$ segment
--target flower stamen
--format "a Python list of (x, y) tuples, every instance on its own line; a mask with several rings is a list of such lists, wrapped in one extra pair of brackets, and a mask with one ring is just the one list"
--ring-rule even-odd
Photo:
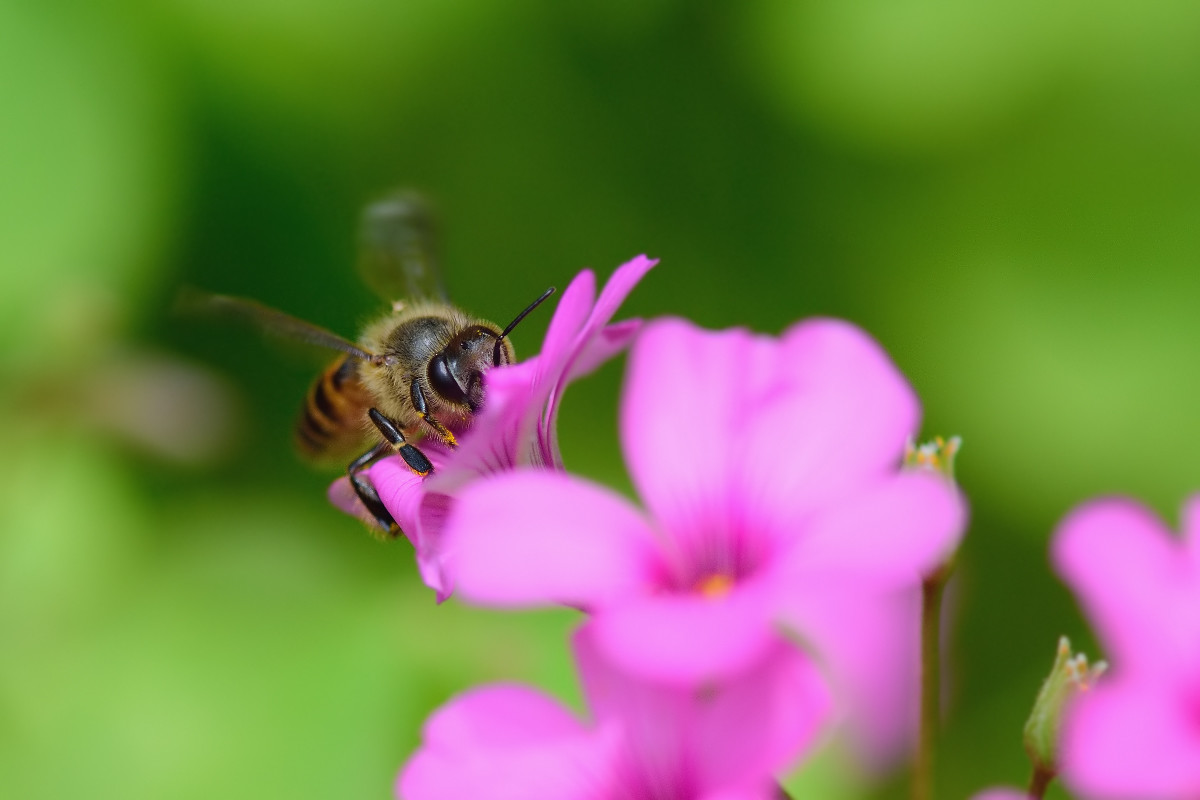
[(722, 573), (715, 573), (698, 580), (693, 589), (707, 599), (714, 600), (720, 599), (729, 594), (734, 585), (734, 579), (729, 575)]

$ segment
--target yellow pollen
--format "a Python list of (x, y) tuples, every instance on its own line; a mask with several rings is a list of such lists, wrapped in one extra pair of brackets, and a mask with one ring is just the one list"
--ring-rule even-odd
[(716, 573), (703, 578), (695, 584), (695, 590), (704, 597), (710, 599), (719, 599), (724, 597), (733, 589), (734, 579), (726, 574)]

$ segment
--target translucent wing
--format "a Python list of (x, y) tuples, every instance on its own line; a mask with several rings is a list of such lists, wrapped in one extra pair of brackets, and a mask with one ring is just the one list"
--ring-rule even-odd
[(344, 352), (356, 358), (369, 361), (373, 356), (353, 343), (323, 328), (246, 298), (212, 294), (193, 289), (186, 289), (180, 293), (175, 310), (185, 313), (213, 314), (236, 317), (251, 323), (266, 333)]
[(398, 190), (369, 205), (363, 213), (359, 234), (359, 270), (368, 286), (388, 301), (425, 299), (445, 301), (446, 297), (436, 259), (434, 217), (426, 200), (413, 190)]

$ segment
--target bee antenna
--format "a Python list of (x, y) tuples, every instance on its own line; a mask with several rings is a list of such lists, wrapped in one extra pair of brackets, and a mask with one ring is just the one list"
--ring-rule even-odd
[(493, 364), (499, 365), (502, 342), (523, 319), (556, 291), (556, 288), (552, 286), (548, 289), (521, 312), (505, 327), (498, 337), (494, 345), (493, 356)]

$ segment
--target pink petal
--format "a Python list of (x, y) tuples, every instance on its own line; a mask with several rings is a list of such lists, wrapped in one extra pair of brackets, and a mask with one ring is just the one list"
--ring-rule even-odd
[(555, 371), (547, 370), (546, 377), (551, 384), (538, 429), (539, 440), (544, 448), (555, 454), (559, 452), (556, 429), (557, 408), (568, 383), (578, 377), (590, 372), (625, 346), (639, 327), (636, 323), (608, 327), (609, 322), (623, 301), (642, 278), (658, 262), (641, 255), (617, 268), (607, 282), (575, 340), (561, 367), (556, 366)]
[(800, 583), (785, 584), (777, 600), (783, 623), (798, 636), (832, 682), (839, 718), (843, 720), (860, 756), (874, 769), (885, 766), (903, 752), (915, 733), (919, 687), (920, 590), (915, 586), (903, 591), (881, 591), (869, 584), (864, 586), (851, 579), (813, 576)]
[(622, 300), (654, 263), (643, 256), (617, 269), (594, 305), (595, 277), (589, 270), (582, 271), (565, 290), (553, 317), (540, 354), (518, 364), (490, 370), (485, 378), (486, 402), (447, 468), (435, 477), (434, 489), (449, 494), (477, 477), (527, 465), (561, 467), (561, 458), (555, 429), (558, 404), (569, 382), (591, 371), (625, 347), (639, 328), (638, 320), (607, 326)]
[(829, 695), (816, 669), (800, 651), (778, 640), (755, 661), (721, 679), (695, 683), (670, 681), (658, 682), (627, 671), (607, 657), (595, 621), (578, 630), (574, 641), (577, 660), (590, 703), (599, 721), (618, 720), (627, 738), (628, 773), (644, 777), (648, 795), (678, 796), (685, 787), (696, 796), (728, 792), (730, 796), (755, 796), (770, 779), (773, 772), (783, 769), (810, 745), (828, 714)]
[(658, 263), (658, 259), (651, 259), (643, 254), (618, 267), (606, 283), (588, 319), (587, 326), (592, 332), (597, 331), (608, 323), (629, 294), (648, 272)]
[(470, 485), (459, 495), (447, 526), (449, 554), (461, 596), (475, 602), (513, 606), (554, 603), (582, 607), (601, 607), (645, 589), (657, 560), (654, 536), (643, 516), (625, 500), (603, 488), (558, 473), (524, 469)]
[(1151, 798), (1187, 798), (1200, 796), (1200, 698), (1187, 696), (1166, 684), (1150, 681), (1115, 680), (1101, 683), (1098, 687), (1079, 697), (1067, 715), (1062, 742), (1062, 771), (1064, 780), (1074, 791), (1091, 798), (1123, 798), (1143, 800)]
[(397, 781), (397, 795), (408, 800), (459, 800), (470, 797), (504, 798), (508, 800), (590, 800), (602, 786), (608, 754), (598, 746), (594, 736), (558, 704), (537, 692), (520, 687), (500, 685), (473, 690), (454, 699), (433, 715), (425, 727), (425, 743), (409, 762)]
[(1200, 493), (1190, 496), (1184, 506), (1182, 526), (1185, 546), (1191, 563), (1191, 569), (1194, 583), (1200, 587)]
[(832, 700), (827, 683), (811, 659), (791, 644), (782, 642), (751, 669), (708, 694), (703, 688), (703, 708), (695, 730), (697, 763), (705, 776), (705, 783), (720, 786), (736, 776), (735, 784), (756, 783), (754, 772), (760, 770), (768, 775), (785, 771), (811, 749), (831, 716)]
[(897, 469), (907, 440), (915, 431), (919, 421), (919, 406), (911, 387), (881, 347), (863, 331), (843, 321), (819, 319), (799, 323), (785, 332), (773, 357), (777, 383), (758, 409), (747, 409), (742, 413), (746, 423), (743, 446), (750, 465), (763, 465), (754, 471), (754, 488), (759, 496), (792, 514), (819, 510), (840, 499), (852, 496), (863, 484)]
[(632, 319), (604, 326), (584, 346), (572, 364), (567, 381), (571, 381), (589, 374), (623, 350), (631, 343), (643, 325), (642, 319)]
[(640, 329), (642, 320), (627, 320), (622, 322), (606, 326), (581, 343), (581, 348), (570, 363), (568, 372), (561, 382), (561, 387), (557, 387), (548, 395), (537, 428), (537, 441), (539, 452), (545, 454), (541, 461), (548, 466), (561, 466), (562, 461), (557, 432), (557, 411), (567, 384), (590, 373), (626, 348)]
[[(441, 494), (428, 492), (428, 482), (411, 471), (398, 456), (381, 460), (367, 472), (368, 479), (375, 485), (380, 497), (405, 536), (415, 548), (418, 566), (424, 582), (437, 593), (439, 603), (448, 598), (453, 588), (452, 577), (445, 573), (440, 550), (444, 521), (451, 499)], [(358, 497), (347, 478), (340, 478), (332, 483), (327, 493), (330, 501), (341, 510), (359, 517), (373, 530), (382, 530)], [(431, 448), (428, 452), (436, 463), (440, 463), (440, 454)]]
[(541, 693), (519, 685), (495, 684), (465, 692), (433, 714), (424, 726), (424, 739), (427, 745), (466, 747), (496, 743), (515, 746), (540, 743), (579, 734), (585, 730), (582, 724), (557, 701)]
[[(451, 498), (436, 492), (430, 492), (428, 481), (412, 472), (399, 457), (389, 457), (378, 462), (367, 471), (367, 475), (402, 532), (415, 548), (418, 566), (424, 582), (437, 593), (439, 603), (447, 599), (453, 590), (453, 577), (447, 574), (442, 553), (442, 533)], [(328, 491), (328, 497), (335, 506), (358, 517), (374, 530), (382, 530), (359, 499), (347, 478), (341, 478), (333, 482)], [(426, 451), (436, 465), (442, 464), (444, 453), (429, 446)]]
[(1103, 639), (1116, 670), (1147, 669), (1157, 672), (1170, 665), (1195, 662), (1197, 637), (1200, 633), (1200, 604), (1189, 602), (1196, 594), (1187, 588), (1188, 568), (1181, 544), (1150, 511), (1133, 501), (1110, 499), (1085, 504), (1070, 514), (1058, 527), (1052, 543), (1052, 559), (1061, 577), (1071, 586), (1087, 613), (1089, 620)]
[(778, 568), (788, 575), (783, 580), (793, 584), (805, 581), (807, 576), (828, 573), (837, 574), (859, 585), (869, 581), (881, 588), (916, 584), (945, 560), (955, 549), (963, 533), (965, 522), (964, 504), (958, 493), (939, 476), (922, 473), (897, 473), (865, 489), (850, 503), (841, 503), (807, 523)]
[(646, 325), (631, 352), (621, 413), (622, 444), (631, 473), (642, 497), (672, 535), (683, 538), (696, 531), (773, 529), (784, 514), (788, 520), (851, 496), (863, 485), (897, 469), (906, 439), (916, 427), (918, 411), (914, 394), (884, 352), (866, 334), (846, 323), (821, 319), (796, 325), (778, 341), (737, 330), (709, 333), (680, 320), (662, 320)]
[(537, 381), (542, 368), (540, 356), (517, 364), (492, 369), (484, 377), (485, 403), (468, 430), (461, 436), (459, 447), (445, 461), (445, 465), (430, 477), (431, 489), (450, 495), (467, 484), (481, 477), (505, 472), (520, 466), (543, 465), (545, 459), (537, 447), (535, 428), (544, 403), (546, 391)]
[(990, 788), (973, 796), (971, 800), (1032, 800), (1031, 796), (1021, 791), (1015, 789), (1000, 787), (995, 788)]
[(455, 578), (450, 565), (445, 540), (446, 523), (454, 503), (453, 498), (438, 493), (426, 492), (421, 499), (420, 514), (419, 543), (416, 547), (416, 560), (423, 582), (430, 588), (435, 590), (438, 604), (444, 602), (454, 592)]
[(327, 497), (334, 506), (346, 513), (357, 517), (373, 530), (382, 532), (382, 528), (363, 504), (354, 490), (348, 478), (344, 476), (333, 481), (327, 491)]
[(492, 369), (485, 376), (486, 403), (474, 421), (470, 435), (465, 435), (448, 472), (440, 476), (444, 491), (449, 492), (477, 477), (510, 469), (518, 465), (536, 465), (559, 466), (561, 460), (550, 432), (542, 429), (541, 421), (552, 413), (552, 396), (580, 346), (581, 333), (592, 311), (595, 297), (595, 276), (589, 269), (577, 275), (562, 294), (549, 325), (540, 354), (513, 365)]
[(368, 470), (368, 477), (386, 507), (398, 524), (415, 546), (420, 547), (420, 505), (425, 489), (425, 479), (415, 474), (398, 456), (384, 459), (378, 462)]
[[(382, 501), (415, 549), (417, 562), (423, 581), (437, 592), (438, 602), (445, 601), (453, 591), (453, 576), (447, 573), (443, 555), (445, 519), (452, 500), (447, 496), (430, 490), (430, 481), (413, 473), (399, 456), (383, 460), (372, 466), (368, 474)], [(444, 457), (443, 451), (427, 447), (426, 452), (438, 469)]]
[(544, 369), (551, 374), (557, 374), (575, 348), (578, 337), (593, 310), (593, 302), (595, 298), (595, 274), (590, 270), (583, 270), (575, 277), (562, 294), (547, 330), (540, 353)]
[(706, 793), (700, 796), (697, 800), (780, 800), (779, 785), (774, 781), (767, 781), (762, 786), (722, 790)]
[(629, 470), (643, 500), (672, 536), (683, 537), (715, 528), (731, 529), (741, 475), (748, 468), (741, 456), (744, 446), (739, 431), (755, 412), (757, 391), (745, 385), (771, 368), (769, 341), (739, 329), (717, 333), (704, 331), (683, 320), (665, 319), (645, 325), (629, 356), (620, 416), (622, 445)]
[(718, 679), (722, 676), (742, 670), (759, 659), (777, 641), (769, 595), (762, 586), (739, 586), (723, 598), (711, 599), (692, 593), (651, 595), (627, 598), (624, 603), (603, 609), (593, 619), (595, 639), (607, 657), (622, 669), (655, 681), (692, 683)]

